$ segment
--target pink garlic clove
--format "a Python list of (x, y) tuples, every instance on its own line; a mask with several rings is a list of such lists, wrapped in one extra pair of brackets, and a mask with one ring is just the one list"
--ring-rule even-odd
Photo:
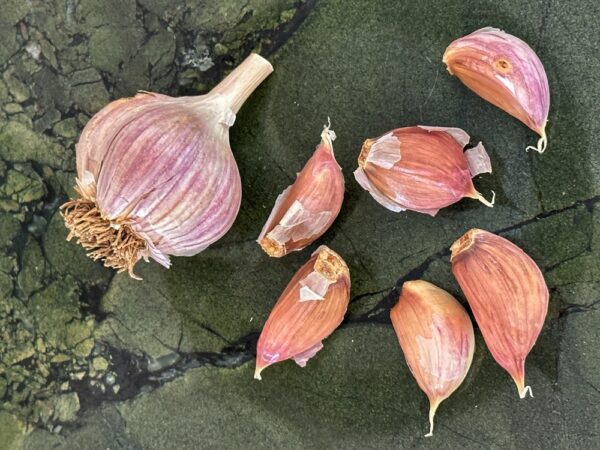
[(341, 323), (348, 306), (350, 295), (350, 274), (347, 266), (341, 257), (326, 246), (320, 246), (312, 255), (308, 262), (301, 267), (288, 284), (271, 312), (258, 339), (255, 378), (260, 380), (262, 371), (268, 366), (281, 361), (292, 359), (301, 367), (323, 347), (322, 341), (332, 333)]
[(486, 27), (454, 41), (449, 45), (444, 54), (443, 60), (451, 74), (455, 75), (468, 87), (481, 97), (515, 117), (541, 136), (536, 147), (527, 147), (543, 153), (547, 145), (546, 126), (549, 112), (550, 100), (548, 80), (543, 66), (536, 53), (522, 40), (496, 28)]
[(471, 178), (481, 173), (491, 172), (491, 165), (482, 143), (463, 153), (463, 148), (469, 141), (469, 135), (459, 128), (418, 126), (395, 129), (375, 139), (367, 139), (363, 145), (358, 161), (359, 167), (354, 173), (357, 182), (372, 195), (374, 199), (388, 209), (395, 212), (410, 210), (434, 216), (439, 210), (456, 202), (465, 197), (474, 198), (491, 207), (494, 201), (488, 202), (474, 187)]
[(430, 404), (429, 420), (430, 428), (427, 437), (432, 436), (436, 411), (440, 403), (451, 395), (462, 383), (471, 365), (475, 346), (473, 327), (469, 316), (457, 300), (447, 292), (426, 281), (418, 280), (404, 283), (398, 302), (391, 310), (390, 317), (408, 366), (420, 387), (428, 396)]
[(292, 251), (298, 251), (309, 245), (321, 236), (333, 223), (340, 211), (344, 195), (344, 179), (340, 167), (334, 157), (332, 142), (335, 138), (335, 133), (326, 126), (321, 135), (321, 142), (302, 170), (298, 173), (296, 181), (286, 189), (277, 198), (273, 209), (259, 236), (257, 241), (268, 255), (274, 257), (281, 257)]
[(245, 100), (273, 70), (269, 62), (253, 53), (207, 95), (176, 98), (144, 91), (132, 98), (114, 101), (97, 113), (87, 124), (76, 147), (77, 159), (77, 190), (81, 198), (69, 201), (61, 207), (65, 223), (70, 231), (68, 239), (76, 238), (92, 258), (102, 260), (105, 266), (128, 272), (134, 278), (133, 268), (140, 259), (152, 258), (167, 268), (170, 264), (169, 255), (190, 256), (199, 253), (226, 233), (236, 218), (241, 200), (241, 182), (237, 166), (229, 145), (229, 128), (235, 120), (235, 115)]
[(451, 247), (452, 271), (467, 299), (487, 345), (494, 358), (511, 376), (516, 383), (520, 398), (524, 398), (531, 388), (525, 385), (525, 360), (535, 343), (542, 329), (548, 310), (549, 292), (542, 273), (536, 263), (519, 247), (502, 237), (480, 229), (471, 229), (456, 241)]

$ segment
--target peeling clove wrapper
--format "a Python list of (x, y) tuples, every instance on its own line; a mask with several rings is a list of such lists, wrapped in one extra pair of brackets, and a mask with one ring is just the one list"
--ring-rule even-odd
[(169, 255), (190, 256), (199, 253), (226, 233), (236, 218), (241, 203), (241, 182), (238, 168), (229, 144), (229, 131), (242, 104), (273, 69), (268, 61), (253, 53), (207, 95), (175, 98), (155, 93), (141, 92), (134, 97), (117, 100), (104, 107), (86, 124), (76, 148), (78, 198), (70, 200), (60, 207), (69, 232), (68, 240), (76, 238), (94, 260), (102, 260), (105, 266), (128, 272), (135, 279), (134, 267), (138, 260), (151, 258), (168, 268), (170, 264)]
[(475, 346), (473, 326), (469, 317), (465, 310), (453, 296), (429, 282), (418, 280), (404, 283), (398, 303), (391, 309), (390, 317), (408, 366), (420, 387), (428, 395), (430, 406), (429, 415), (430, 429), (426, 437), (432, 436), (436, 411), (440, 403), (451, 395), (462, 383), (471, 365)]
[(531, 395), (531, 388), (525, 385), (525, 360), (540, 334), (548, 309), (549, 292), (542, 274), (535, 262), (521, 248), (504, 238), (481, 229), (471, 229), (455, 242), (451, 248), (452, 271), (466, 297), (488, 347), (495, 360), (511, 375), (515, 382), (521, 398), (525, 398), (528, 391)]
[(344, 178), (340, 167), (335, 159), (333, 151), (333, 142), (336, 134), (326, 126), (321, 134), (321, 142), (302, 170), (298, 173), (296, 181), (280, 194), (268, 219), (261, 232), (257, 241), (268, 255), (274, 257), (281, 257), (292, 251), (298, 251), (309, 245), (321, 236), (333, 223), (340, 211), (344, 195)]
[(519, 120), (541, 136), (537, 145), (526, 147), (542, 153), (546, 150), (547, 143), (546, 128), (550, 104), (549, 85), (544, 68), (539, 58), (529, 45), (520, 39), (496, 28), (486, 27), (456, 40), (449, 45), (442, 58), (450, 74), (456, 75), (464, 84), (480, 96)]
[(465, 197), (476, 199), (492, 208), (495, 194), (489, 202), (475, 189), (471, 178), (482, 173), (492, 173), (490, 159), (481, 143), (474, 147), (463, 152), (470, 139), (469, 135), (461, 129), (444, 127), (416, 126), (395, 129), (375, 139), (369, 139), (364, 142), (358, 161), (359, 166), (354, 175), (358, 183), (371, 194), (376, 201), (388, 209), (395, 212), (410, 210), (435, 216), (440, 209), (455, 203)]
[(326, 246), (320, 246), (312, 255), (308, 262), (303, 265), (294, 276), (281, 295), (265, 324), (258, 340), (255, 377), (260, 380), (262, 371), (268, 366), (281, 361), (292, 359), (301, 367), (323, 347), (322, 341), (327, 337), (340, 325), (346, 312), (350, 296), (350, 274), (347, 266), (341, 257)]

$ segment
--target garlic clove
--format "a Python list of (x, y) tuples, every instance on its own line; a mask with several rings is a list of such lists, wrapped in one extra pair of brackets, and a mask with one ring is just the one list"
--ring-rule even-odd
[(455, 75), (468, 87), (483, 98), (519, 120), (541, 136), (536, 147), (527, 147), (543, 153), (547, 144), (546, 127), (550, 103), (549, 86), (544, 68), (539, 58), (529, 45), (520, 39), (496, 28), (488, 27), (476, 31), (451, 43), (444, 53), (443, 60), (451, 74)]
[(451, 248), (452, 271), (467, 299), (487, 345), (494, 358), (513, 378), (517, 386), (520, 397), (524, 398), (531, 388), (525, 385), (525, 360), (540, 334), (548, 309), (549, 293), (541, 271), (533, 260), (521, 248), (504, 238), (480, 229), (471, 229), (455, 242)]
[(410, 210), (435, 216), (439, 210), (456, 202), (465, 197), (474, 198), (491, 207), (494, 201), (488, 202), (474, 187), (471, 178), (481, 173), (491, 172), (490, 160), (482, 144), (463, 152), (463, 148), (470, 140), (467, 133), (457, 128), (417, 126), (395, 129), (375, 139), (368, 139), (364, 142), (358, 161), (359, 168), (353, 174), (360, 185), (372, 195), (374, 199), (388, 209), (395, 212)]
[(271, 257), (281, 257), (292, 251), (298, 251), (309, 245), (322, 235), (331, 225), (336, 218), (341, 208), (344, 194), (344, 181), (342, 172), (334, 157), (332, 143), (335, 138), (335, 133), (326, 126), (321, 135), (321, 142), (300, 173), (298, 173), (296, 181), (279, 195), (272, 211), (257, 240), (265, 252)]
[(350, 274), (347, 266), (341, 257), (326, 246), (320, 246), (312, 255), (308, 262), (303, 265), (294, 276), (281, 295), (265, 324), (258, 340), (255, 377), (260, 380), (262, 370), (275, 363), (292, 358), (301, 367), (323, 347), (322, 341), (334, 331), (342, 321), (348, 305), (350, 293)]
[(170, 264), (169, 255), (189, 256), (199, 253), (226, 233), (236, 218), (241, 200), (241, 182), (239, 172), (229, 145), (229, 128), (235, 120), (235, 115), (245, 100), (273, 70), (269, 62), (254, 53), (247, 58), (207, 95), (175, 98), (145, 91), (132, 98), (114, 101), (102, 109), (86, 124), (76, 148), (77, 160), (77, 188), (80, 198), (70, 200), (61, 207), (66, 226), (70, 231), (68, 239), (76, 238), (91, 258), (103, 260), (105, 266), (128, 272), (136, 279), (133, 268), (140, 259), (152, 258), (167, 268)]
[(398, 302), (390, 311), (390, 317), (408, 366), (420, 387), (429, 398), (430, 406), (429, 417), (430, 429), (426, 437), (432, 436), (436, 411), (440, 403), (451, 395), (462, 383), (471, 365), (475, 346), (473, 327), (470, 318), (462, 306), (452, 295), (432, 284), (421, 280), (404, 282)]

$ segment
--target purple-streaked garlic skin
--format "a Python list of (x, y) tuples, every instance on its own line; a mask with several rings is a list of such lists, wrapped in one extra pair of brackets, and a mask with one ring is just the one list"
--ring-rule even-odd
[[(128, 217), (134, 231), (149, 238), (160, 253), (178, 256), (188, 256), (198, 253), (217, 240), (231, 227), (239, 209), (241, 198), (241, 181), (235, 160), (229, 146), (227, 131), (229, 127), (218, 119), (220, 114), (227, 115), (227, 109), (216, 101), (202, 97), (198, 99), (166, 99), (162, 95), (153, 102), (147, 102), (142, 106), (124, 104), (122, 108), (132, 108), (130, 114), (124, 113), (124, 125), (109, 139), (110, 143), (97, 174), (97, 203), (108, 219)], [(86, 161), (80, 165), (86, 170)], [(145, 97), (153, 94), (137, 94)], [(131, 174), (144, 174), (138, 177)]]
[(469, 141), (469, 135), (461, 129), (444, 127), (416, 126), (395, 129), (377, 138), (365, 141), (358, 160), (359, 167), (354, 173), (357, 182), (372, 195), (376, 201), (391, 211), (398, 212), (409, 210), (435, 216), (439, 210), (457, 202), (464, 197), (478, 199), (487, 206), (493, 206), (493, 200), (489, 203), (474, 187), (472, 177), (485, 172), (491, 172), (491, 164), (482, 143), (464, 153), (463, 148)]
[[(127, 254), (127, 268), (120, 263), (105, 264), (122, 270), (127, 269), (133, 277), (132, 267), (138, 259), (151, 257), (168, 268), (170, 264), (168, 255), (189, 256), (199, 253), (226, 233), (236, 218), (241, 202), (241, 183), (239, 171), (229, 144), (229, 127), (235, 122), (235, 115), (245, 100), (272, 71), (272, 66), (264, 59), (254, 54), (249, 57), (207, 95), (175, 98), (160, 94), (142, 92), (133, 97), (112, 102), (96, 114), (85, 127), (76, 148), (77, 164), (77, 185), (81, 198), (101, 214), (103, 229), (126, 227), (142, 248), (134, 256)], [(80, 216), (68, 218), (69, 211), (78, 203), (76, 199), (65, 205), (65, 220), (72, 233), (87, 248), (94, 259), (102, 259), (113, 244), (104, 242), (99, 255), (94, 253), (94, 241), (90, 238), (89, 227), (78, 232), (76, 224)]]
[(550, 106), (549, 84), (543, 65), (537, 55), (527, 43), (512, 35), (493, 27), (486, 27), (456, 40), (449, 45), (444, 54), (443, 60), (451, 74), (455, 75), (472, 90), (486, 100), (515, 117), (541, 136), (536, 150), (543, 152), (547, 142), (545, 130)]

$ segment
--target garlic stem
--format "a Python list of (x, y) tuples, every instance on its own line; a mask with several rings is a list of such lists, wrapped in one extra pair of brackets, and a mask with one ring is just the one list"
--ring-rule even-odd
[(528, 392), (533, 399), (532, 390), (530, 386), (526, 386), (525, 383), (524, 364), (524, 360), (522, 364), (517, 368), (518, 372), (514, 379), (515, 383), (517, 387), (520, 398), (522, 399), (526, 398)]
[(328, 118), (328, 124), (324, 126), (323, 132), (321, 133), (321, 137), (322, 141), (326, 144), (326, 147), (331, 151), (329, 152), (333, 153), (333, 142), (336, 138), (336, 133), (332, 130), (330, 129), (331, 125), (331, 121), (329, 117)]
[(495, 193), (492, 189), (492, 199), (489, 201), (484, 198), (482, 194), (476, 191), (472, 191), (474, 192), (467, 197), (472, 198), (481, 201), (484, 205), (489, 207), (493, 207), (495, 203)]
[(542, 130), (540, 139), (538, 141), (537, 146), (528, 146), (526, 147), (526, 151), (532, 150), (536, 151), (541, 154), (546, 150), (547, 144), (547, 136), (545, 130), (545, 126), (544, 124), (544, 129)]
[(430, 428), (429, 433), (424, 436), (425, 437), (429, 437), (433, 436), (434, 424), (434, 418), (438, 407), (440, 403), (440, 402), (436, 400), (437, 401), (430, 401), (429, 418)]
[(258, 380), (262, 380), (261, 373), (264, 370), (265, 366), (259, 365), (257, 365), (255, 369), (254, 379)]
[(264, 58), (254, 53), (249, 56), (212, 90), (210, 94), (222, 94), (233, 113), (237, 113), (245, 101), (258, 86), (273, 70), (272, 65)]
[(492, 192), (492, 197), (491, 201), (486, 200), (479, 192), (476, 198), (480, 201), (486, 206), (491, 207), (493, 207), (495, 202), (495, 193), (494, 191), (490, 191)]
[(521, 399), (527, 398), (526, 397), (528, 392), (533, 399), (533, 397), (532, 390), (530, 386), (526, 386), (520, 390), (519, 393)]

